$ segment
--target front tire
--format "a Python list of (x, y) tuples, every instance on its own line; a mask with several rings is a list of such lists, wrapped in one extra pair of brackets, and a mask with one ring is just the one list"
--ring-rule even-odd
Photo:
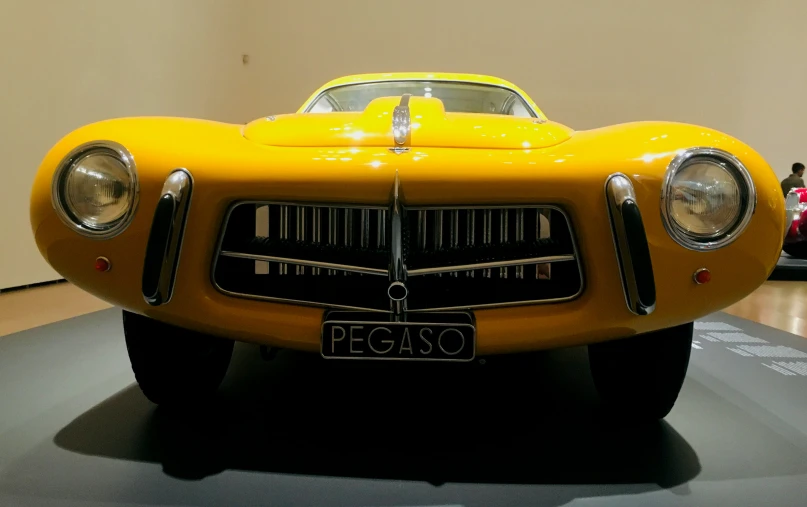
[(591, 372), (597, 389), (600, 395), (619, 417), (642, 421), (650, 421), (662, 419), (670, 412), (677, 399), (685, 378), (689, 362), (694, 328), (693, 323), (678, 326), (628, 338), (588, 345)]
[(230, 362), (234, 345), (233, 341), (169, 325), (131, 312), (123, 311), (123, 325), (126, 344), (131, 364), (137, 381), (144, 395), (152, 402), (162, 405), (185, 405), (199, 402), (216, 390), (224, 377)]

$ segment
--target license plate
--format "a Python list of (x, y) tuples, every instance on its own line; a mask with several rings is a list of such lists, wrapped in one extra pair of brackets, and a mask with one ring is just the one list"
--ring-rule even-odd
[(322, 327), (321, 354), (325, 359), (401, 360), (442, 361), (472, 361), (475, 356), (475, 328), (472, 316), (464, 312), (442, 313), (409, 313), (405, 322), (397, 322), (388, 314), (365, 312), (329, 312), (325, 317)]

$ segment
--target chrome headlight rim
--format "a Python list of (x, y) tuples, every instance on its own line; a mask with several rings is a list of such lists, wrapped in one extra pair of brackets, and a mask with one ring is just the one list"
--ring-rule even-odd
[[(75, 148), (65, 156), (59, 164), (54, 174), (52, 182), (52, 204), (54, 209), (62, 222), (76, 232), (84, 236), (95, 239), (109, 239), (121, 233), (129, 226), (133, 219), (139, 202), (139, 184), (134, 156), (122, 145), (114, 141), (100, 140), (85, 143)], [(123, 164), (130, 179), (131, 194), (126, 213), (121, 217), (108, 226), (95, 228), (87, 225), (70, 211), (64, 200), (64, 186), (69, 172), (78, 163), (88, 156), (102, 154), (113, 157)]]
[[(676, 155), (670, 163), (665, 174), (661, 194), (661, 207), (662, 222), (670, 237), (680, 245), (690, 250), (699, 251), (708, 251), (722, 248), (734, 242), (748, 226), (756, 208), (757, 195), (753, 180), (748, 170), (742, 162), (734, 155), (721, 149), (706, 147), (697, 147), (685, 150)], [(734, 177), (743, 193), (743, 207), (734, 223), (724, 231), (708, 236), (698, 235), (687, 232), (677, 225), (672, 215), (672, 207), (674, 200), (672, 184), (677, 173), (692, 164), (697, 162), (715, 163), (729, 170)]]

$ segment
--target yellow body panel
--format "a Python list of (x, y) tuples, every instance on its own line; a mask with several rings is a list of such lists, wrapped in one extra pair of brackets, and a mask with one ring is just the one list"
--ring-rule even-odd
[[(688, 322), (729, 305), (751, 292), (768, 277), (780, 254), (785, 225), (784, 202), (776, 176), (761, 156), (744, 143), (711, 129), (683, 124), (656, 122), (632, 123), (577, 133), (557, 124), (533, 124), (566, 139), (554, 143), (536, 133), (536, 148), (493, 143), (484, 149), (464, 146), (461, 137), (434, 129), (430, 142), (419, 141), (417, 132), (412, 134), (411, 151), (398, 155), (390, 152), (389, 124), (366, 124), (375, 137), (372, 143), (346, 143), (344, 138), (327, 133), (300, 120), (288, 120), (295, 135), (264, 130), (264, 120), (246, 127), (198, 120), (170, 118), (130, 118), (94, 123), (70, 133), (48, 152), (35, 179), (31, 202), (31, 221), (39, 249), (48, 262), (69, 281), (117, 306), (177, 325), (241, 340), (317, 352), (323, 309), (229, 297), (217, 291), (211, 283), (211, 264), (225, 211), (233, 201), (245, 199), (387, 204), (397, 170), (406, 204), (556, 204), (570, 216), (581, 258), (585, 287), (578, 299), (563, 303), (476, 310), (478, 354), (505, 353), (568, 346), (618, 338)], [(736, 155), (751, 172), (757, 193), (755, 213), (743, 235), (727, 247), (705, 253), (688, 250), (675, 243), (664, 229), (658, 205), (664, 171), (679, 150), (692, 147), (714, 147)], [(64, 156), (76, 146), (93, 140), (112, 140), (125, 146), (134, 156), (140, 183), (139, 207), (129, 228), (110, 240), (96, 240), (78, 235), (57, 218), (51, 202), (51, 175)], [(607, 212), (604, 187), (607, 176), (617, 171), (628, 175), (634, 184), (649, 243), (657, 288), (656, 311), (648, 316), (635, 316), (626, 306)], [(163, 306), (150, 307), (140, 294), (144, 255), (154, 210), (166, 176), (179, 166), (193, 174), (194, 188), (172, 301)], [(519, 132), (520, 119), (473, 116), (484, 130)], [(426, 99), (412, 102), (412, 117), (447, 118)], [(712, 271), (712, 283), (696, 285), (691, 275), (704, 266)], [(101, 274), (92, 267), (97, 256), (108, 257), (112, 270)], [(330, 113), (315, 121), (344, 125), (362, 116), (326, 118)], [(306, 135), (319, 138), (287, 146), (272, 144), (272, 139), (283, 138), (290, 144)], [(329, 138), (332, 146), (304, 146)]]
[[(413, 112), (410, 145), (422, 147), (489, 148), (510, 149), (537, 148), (551, 146), (568, 140), (573, 132), (570, 128), (553, 122), (537, 123), (535, 118), (517, 118), (499, 115), (464, 113), (446, 113), (440, 100), (435, 98), (412, 97), (409, 104)], [(363, 112), (344, 112), (279, 115), (255, 120), (246, 126), (244, 135), (249, 139), (262, 144), (287, 147), (315, 147), (320, 146), (343, 147), (389, 147), (395, 144), (390, 126), (392, 110), (400, 103), (400, 97), (382, 97), (371, 102)]]

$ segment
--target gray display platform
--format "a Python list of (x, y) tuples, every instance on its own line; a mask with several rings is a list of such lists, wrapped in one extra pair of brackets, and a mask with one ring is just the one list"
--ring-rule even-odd
[(108, 310), (0, 338), (0, 506), (244, 505), (323, 506), (550, 506), (807, 505), (807, 340), (720, 313), (698, 322), (691, 367), (677, 406), (664, 422), (641, 430), (611, 424), (602, 412), (588, 372), (585, 349), (568, 349), (526, 357), (494, 360), (483, 366), (445, 368), (439, 365), (337, 364), (286, 351), (269, 363), (262, 361), (256, 347), (240, 344), (220, 394), (212, 405), (181, 415), (154, 408), (133, 383), (122, 336), (119, 310)]
[(802, 259), (793, 257), (786, 253), (782, 252), (776, 266), (769, 277), (770, 280), (807, 281), (807, 259)]

